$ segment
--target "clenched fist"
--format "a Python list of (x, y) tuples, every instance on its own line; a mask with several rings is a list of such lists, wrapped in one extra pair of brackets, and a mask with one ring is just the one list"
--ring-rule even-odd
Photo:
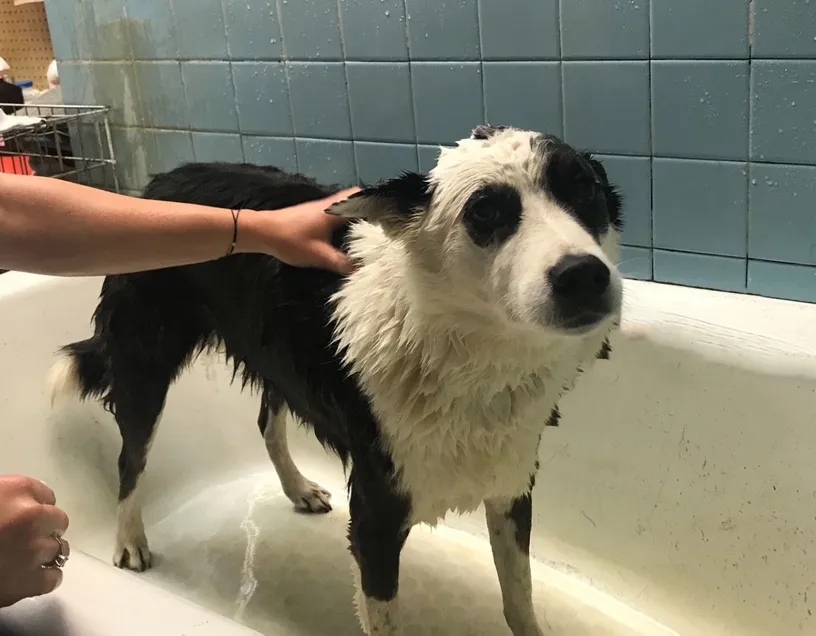
[(55, 493), (47, 486), (38, 480), (22, 476), (0, 476), (0, 607), (9, 606), (23, 599), (49, 593), (58, 587), (62, 580), (62, 570), (55, 567), (46, 567), (61, 554), (67, 556), (68, 550), (67, 542), (56, 540), (66, 531), (69, 522), (66, 513), (56, 506)]

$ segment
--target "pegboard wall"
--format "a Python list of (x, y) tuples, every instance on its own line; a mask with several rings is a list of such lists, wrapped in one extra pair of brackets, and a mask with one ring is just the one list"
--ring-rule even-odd
[(11, 67), (11, 76), (16, 80), (32, 79), (36, 88), (43, 89), (47, 88), (46, 70), (54, 57), (44, 4), (40, 2), (31, 3), (15, 6), (14, 0), (0, 0), (0, 57), (4, 58)]

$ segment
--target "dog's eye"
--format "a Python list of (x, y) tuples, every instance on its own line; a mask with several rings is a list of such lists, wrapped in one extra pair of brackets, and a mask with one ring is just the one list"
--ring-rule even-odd
[(497, 221), (499, 214), (499, 210), (495, 202), (489, 198), (485, 198), (473, 203), (469, 210), (470, 217), (475, 222), (485, 225), (491, 224)]
[(465, 206), (463, 220), (465, 226), (473, 241), (480, 246), (500, 243), (515, 232), (520, 222), (522, 205), (518, 191), (511, 187), (503, 186), (487, 186), (474, 193)]
[(587, 175), (583, 175), (578, 178), (578, 185), (577, 194), (579, 199), (586, 202), (592, 201), (597, 197), (600, 190), (600, 185), (597, 179), (592, 176)]

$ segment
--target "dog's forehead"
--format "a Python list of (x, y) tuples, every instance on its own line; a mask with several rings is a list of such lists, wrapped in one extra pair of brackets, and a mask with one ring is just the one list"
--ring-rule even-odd
[(512, 183), (535, 178), (539, 175), (546, 159), (547, 149), (541, 142), (542, 137), (539, 133), (510, 129), (506, 129), (486, 139), (466, 139), (459, 141), (455, 147), (442, 149), (436, 168), (432, 172), (431, 176), (440, 186), (465, 187), (473, 183), (486, 183), (501, 181)]

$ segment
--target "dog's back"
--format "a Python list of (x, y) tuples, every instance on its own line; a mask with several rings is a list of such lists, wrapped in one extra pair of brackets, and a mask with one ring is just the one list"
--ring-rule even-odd
[[(164, 371), (170, 378), (197, 351), (214, 344), (222, 345), (245, 382), (259, 382), (261, 376), (288, 384), (287, 380), (300, 375), (308, 377), (310, 386), (317, 387), (329, 368), (341, 375), (331, 351), (329, 297), (339, 289), (341, 278), (332, 272), (290, 267), (267, 255), (245, 254), (201, 264), (105, 278), (99, 304), (94, 316), (95, 334), (91, 340), (70, 345), (65, 350), (75, 356), (87, 384), (82, 384), (83, 395), (107, 397), (109, 377), (103, 357), (92, 355), (96, 350), (108, 361), (118, 353), (110, 348), (137, 348), (122, 352), (122, 359), (134, 366), (147, 342), (155, 342), (162, 354)], [(253, 214), (257, 210), (274, 210), (329, 196), (340, 188), (321, 185), (301, 175), (293, 175), (269, 166), (215, 164), (190, 164), (155, 177), (144, 191), (144, 198), (200, 204), (228, 209), (243, 209), (242, 214)], [(341, 227), (334, 237), (335, 245), (342, 248), (347, 230)], [(311, 407), (306, 403), (290, 405), (304, 416)], [(321, 379), (312, 377), (316, 367), (321, 369)], [(155, 368), (159, 361), (151, 358), (150, 365)], [(292, 359), (291, 351), (300, 354)]]

